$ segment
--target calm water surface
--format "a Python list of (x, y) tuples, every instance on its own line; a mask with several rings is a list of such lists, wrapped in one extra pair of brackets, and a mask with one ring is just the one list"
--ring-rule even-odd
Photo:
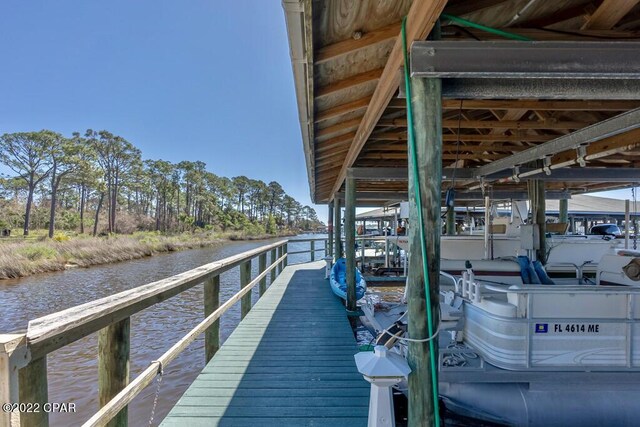
[[(273, 241), (229, 242), (220, 247), (170, 253), (128, 262), (33, 276), (16, 280), (0, 280), (0, 334), (26, 330), (29, 320), (168, 277), (220, 259), (268, 244)], [(199, 285), (170, 299), (149, 308), (131, 317), (131, 380), (135, 377), (203, 319), (203, 286)], [(93, 334), (48, 355), (49, 402), (76, 402), (76, 414), (50, 414), (51, 426), (79, 426), (98, 410), (97, 381), (97, 334)], [(195, 378), (204, 365), (204, 339), (202, 335), (167, 367), (162, 382), (153, 424), (157, 426)], [(129, 405), (129, 423), (133, 426), (148, 425), (156, 388), (155, 381)], [(236, 268), (221, 275), (221, 303), (239, 291), (239, 272)], [(221, 318), (221, 338), (225, 340), (239, 322), (239, 303)], [(289, 252), (308, 249), (309, 242), (288, 244)], [(309, 261), (308, 254), (289, 256), (289, 263)], [(257, 276), (257, 259), (253, 260), (253, 277)], [(323, 236), (297, 236), (297, 238), (319, 238)], [(325, 253), (316, 251), (316, 259), (323, 257)], [(257, 301), (257, 286), (252, 299)], [(320, 241), (315, 247), (323, 248)]]

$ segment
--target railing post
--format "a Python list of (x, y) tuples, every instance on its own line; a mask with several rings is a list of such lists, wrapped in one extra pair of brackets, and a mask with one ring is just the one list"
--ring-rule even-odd
[[(104, 406), (118, 393), (127, 386), (129, 381), (130, 361), (130, 318), (127, 318), (114, 323), (102, 329), (98, 333), (98, 376), (99, 402), (100, 408)], [(125, 407), (106, 425), (110, 427), (126, 427), (128, 424), (128, 408)]]
[(315, 261), (315, 241), (311, 239), (310, 244), (311, 256), (311, 260), (312, 262)]
[[(283, 246), (283, 255), (288, 253), (288, 245), (286, 242)], [(286, 267), (288, 263), (288, 258), (285, 258), (283, 261), (283, 267)]]
[[(250, 283), (251, 279), (251, 260), (248, 260), (240, 265), (240, 281), (241, 289), (245, 287)], [(241, 319), (244, 319), (251, 309), (251, 300), (252, 292), (249, 292), (241, 298)]]
[[(18, 403), (21, 401), (19, 391), (19, 368), (25, 366), (28, 361), (28, 355), (26, 347), (26, 335), (22, 334), (2, 334), (0, 337), (0, 404), (9, 403)], [(0, 426), (5, 427), (18, 427), (21, 425), (21, 415), (18, 411), (14, 412), (5, 412), (4, 410), (0, 412)], [(45, 426), (47, 421), (45, 418)], [(23, 414), (22, 420), (24, 420)]]
[[(266, 269), (267, 265), (267, 257), (266, 252), (260, 255), (259, 256), (259, 269), (258, 274), (259, 274), (263, 273)], [(262, 296), (266, 291), (266, 276), (260, 280), (259, 285), (259, 295)]]
[[(275, 268), (271, 269), (270, 276), (270, 285), (271, 283), (272, 285), (276, 278), (277, 274), (277, 267), (273, 267)], [(273, 264), (277, 258), (277, 253), (276, 249), (272, 249), (270, 255), (270, 264)]]
[[(206, 318), (219, 307), (219, 301), (220, 279), (219, 275), (209, 278), (204, 285), (204, 312)], [(219, 320), (217, 320), (205, 331), (205, 360), (207, 364), (219, 349), (220, 345), (219, 324)]]
[[(19, 395), (20, 403), (39, 403), (41, 409), (44, 404), (48, 402), (48, 391), (47, 370), (46, 355), (41, 358), (33, 360), (26, 366), (19, 371)], [(49, 414), (42, 410), (39, 412), (24, 413), (20, 414), (20, 425), (27, 426), (49, 426)]]
[[(277, 259), (281, 258), (283, 253), (283, 246), (279, 246), (277, 249)], [(278, 273), (278, 275), (282, 272), (283, 268), (283, 261), (279, 262), (277, 267)]]

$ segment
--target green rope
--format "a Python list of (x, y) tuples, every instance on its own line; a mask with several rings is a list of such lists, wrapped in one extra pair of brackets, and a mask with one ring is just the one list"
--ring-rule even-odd
[(467, 20), (456, 16), (444, 13), (441, 14), (441, 18), (447, 19), (455, 23), (464, 25), (484, 31), (490, 33), (498, 35), (509, 39), (521, 41), (534, 41), (527, 37), (517, 34), (505, 31), (490, 27)]
[[(402, 39), (404, 62), (404, 69), (405, 87), (407, 106), (407, 117), (408, 139), (411, 149), (411, 155), (412, 171), (414, 178), (415, 198), (418, 215), (420, 218), (420, 237), (422, 258), (427, 317), (428, 336), (433, 338), (433, 323), (430, 292), (430, 284), (428, 270), (428, 263), (426, 247), (426, 233), (424, 221), (422, 221), (422, 203), (420, 189), (420, 183), (413, 122), (413, 113), (411, 103), (411, 97), (412, 99), (406, 36), (406, 16), (402, 22)], [(435, 423), (436, 427), (440, 426), (438, 385), (437, 376), (437, 368), (435, 356), (435, 338), (429, 341), (432, 395), (433, 400)]]

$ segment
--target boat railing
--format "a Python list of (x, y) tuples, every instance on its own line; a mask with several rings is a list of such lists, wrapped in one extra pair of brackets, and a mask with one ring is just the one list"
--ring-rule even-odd
[[(48, 400), (47, 371), (47, 355), (96, 332), (99, 336), (98, 354), (99, 380), (98, 392), (101, 408), (83, 426), (103, 426), (113, 419), (118, 426), (127, 425), (127, 405), (162, 372), (164, 368), (201, 334), (205, 335), (205, 360), (209, 361), (220, 347), (220, 317), (239, 301), (242, 319), (251, 311), (251, 291), (257, 286), (261, 297), (266, 290), (268, 274), (272, 283), (288, 264), (288, 243), (310, 241), (310, 251), (299, 250), (295, 253), (310, 253), (313, 261), (316, 250), (313, 244), (326, 239), (293, 239), (274, 242), (167, 278), (77, 306), (30, 321), (26, 333), (0, 334), (0, 402), (39, 405), (40, 412), (21, 413), (8, 411), (0, 413), (0, 427), (12, 427), (29, 425), (48, 426), (48, 413), (41, 409)], [(130, 318), (137, 313), (201, 284), (204, 286), (204, 319), (130, 382), (128, 376), (130, 357)], [(220, 274), (235, 268), (240, 269), (240, 290), (225, 302), (220, 304)], [(252, 261), (258, 258), (258, 275), (252, 279)], [(268, 253), (270, 265), (266, 265)]]

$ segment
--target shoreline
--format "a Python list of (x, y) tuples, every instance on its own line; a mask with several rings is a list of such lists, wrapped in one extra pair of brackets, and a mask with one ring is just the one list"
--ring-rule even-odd
[(110, 264), (149, 257), (160, 254), (192, 249), (220, 246), (226, 242), (263, 240), (295, 236), (297, 233), (289, 232), (272, 235), (247, 235), (236, 233), (221, 234), (209, 233), (186, 233), (171, 235), (150, 232), (102, 237), (85, 236), (70, 238), (59, 241), (54, 239), (40, 240), (30, 240), (0, 241), (0, 281), (7, 279), (17, 279), (38, 274)]

